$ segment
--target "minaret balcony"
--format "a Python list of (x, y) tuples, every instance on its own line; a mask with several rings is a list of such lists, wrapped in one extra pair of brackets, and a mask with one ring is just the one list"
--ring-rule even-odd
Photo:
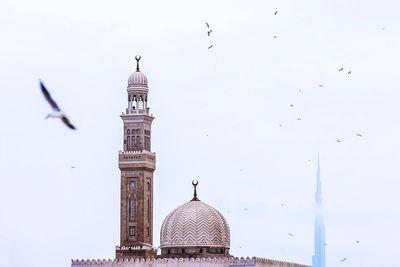
[(150, 111), (149, 108), (143, 109), (128, 109), (127, 107), (126, 111), (126, 115), (129, 115), (133, 114), (132, 115), (137, 114), (144, 115), (142, 114), (150, 115)]
[(155, 168), (156, 161), (156, 157), (155, 153), (144, 150), (145, 151), (119, 151), (119, 165), (120, 169), (131, 168), (133, 167), (138, 168), (142, 168), (154, 170)]

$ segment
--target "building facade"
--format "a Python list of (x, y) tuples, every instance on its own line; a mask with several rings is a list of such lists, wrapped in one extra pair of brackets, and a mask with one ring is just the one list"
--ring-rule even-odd
[(193, 180), (194, 194), (192, 199), (173, 210), (164, 220), (160, 233), (160, 253), (153, 245), (153, 174), (156, 167), (156, 155), (151, 149), (151, 126), (154, 119), (148, 107), (148, 94), (149, 90), (147, 78), (140, 70), (139, 66), (140, 56), (136, 56), (136, 71), (131, 74), (128, 80), (127, 93), (128, 104), (125, 112), (121, 116), (123, 123), (123, 150), (119, 152), (119, 162), (121, 190), (120, 197), (120, 244), (116, 248), (116, 258), (112, 260), (72, 260), (71, 267), (160, 267), (190, 266), (197, 267), (217, 267), (240, 266), (273, 267), (311, 267), (306, 265), (260, 258), (236, 258), (230, 254), (230, 231), (228, 223), (224, 217), (218, 210), (203, 202), (198, 198), (196, 189), (198, 182)]

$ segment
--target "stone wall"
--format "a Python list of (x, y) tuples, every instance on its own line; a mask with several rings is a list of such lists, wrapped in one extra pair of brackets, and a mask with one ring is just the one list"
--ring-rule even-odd
[(273, 260), (253, 257), (253, 258), (212, 258), (195, 258), (197, 259), (180, 258), (147, 259), (140, 258), (125, 260), (72, 260), (71, 267), (235, 267), (243, 267), (247, 266), (262, 267), (310, 267), (312, 266)]

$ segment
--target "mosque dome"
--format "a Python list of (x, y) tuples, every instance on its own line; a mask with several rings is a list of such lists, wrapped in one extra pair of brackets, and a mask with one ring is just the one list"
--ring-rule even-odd
[[(160, 240), (160, 246), (162, 255), (166, 255), (177, 254), (181, 257), (194, 257), (216, 255), (229, 255), (230, 239), (230, 232), (228, 223), (222, 214), (214, 208), (199, 200), (195, 191), (194, 198), (190, 201), (173, 210), (165, 219), (161, 227)], [(198, 186), (196, 181), (193, 185)]]
[(130, 75), (128, 79), (128, 87), (147, 87), (148, 83), (147, 78), (143, 73), (139, 71), (136, 71)]

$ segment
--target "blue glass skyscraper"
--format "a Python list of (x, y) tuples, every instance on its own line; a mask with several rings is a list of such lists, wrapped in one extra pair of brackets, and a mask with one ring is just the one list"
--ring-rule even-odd
[(320, 169), (319, 156), (318, 154), (317, 177), (317, 181), (315, 199), (315, 250), (314, 255), (312, 259), (312, 267), (325, 267), (325, 227), (323, 219), (322, 200), (321, 184)]

